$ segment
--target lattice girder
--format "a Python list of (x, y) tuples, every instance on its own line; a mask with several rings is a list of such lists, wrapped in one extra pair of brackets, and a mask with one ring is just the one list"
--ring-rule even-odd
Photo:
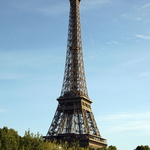
[(98, 136), (100, 136), (93, 114), (91, 108), (90, 103), (91, 105), (91, 101), (78, 97), (80, 98), (71, 98), (67, 100), (65, 99), (58, 99), (59, 103), (58, 107), (57, 109), (53, 120), (48, 133), (47, 136), (55, 136), (61, 134), (66, 134), (70, 133), (79, 134), (90, 134)]
[(96, 148), (107, 147), (105, 139), (101, 137), (95, 120), (92, 112), (91, 105), (92, 101), (88, 97), (88, 95), (86, 83), (84, 69), (83, 55), (82, 48), (81, 30), (80, 21), (80, 13), (79, 8), (80, 0), (70, 0), (70, 11), (69, 22), (68, 37), (67, 48), (65, 68), (63, 83), (60, 97), (58, 99), (58, 106), (55, 113), (53, 120), (46, 136), (44, 137), (46, 141), (51, 141), (55, 140), (60, 141), (66, 141), (70, 143), (75, 141), (79, 141), (80, 146), (84, 147), (88, 147), (88, 146)]
[(65, 70), (63, 84), (61, 93), (61, 97), (65, 97), (84, 96), (88, 97), (88, 94), (86, 84), (84, 69), (83, 57), (82, 50), (81, 30), (80, 23), (80, 18), (79, 5), (80, 1), (78, 0), (70, 0), (70, 11), (69, 24), (68, 37), (67, 52)]

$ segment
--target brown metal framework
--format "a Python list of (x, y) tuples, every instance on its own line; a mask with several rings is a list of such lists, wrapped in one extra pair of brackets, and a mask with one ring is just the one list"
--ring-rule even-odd
[(89, 146), (97, 148), (102, 147), (107, 147), (106, 141), (100, 134), (95, 120), (92, 112), (91, 105), (92, 101), (88, 98), (88, 94), (87, 90), (85, 77), (84, 70), (83, 58), (82, 49), (81, 30), (80, 23), (80, 15), (79, 8), (80, 0), (70, 0), (70, 11), (69, 24), (68, 37), (67, 52), (65, 70), (63, 84), (62, 88), (61, 95), (58, 99), (58, 106), (52, 122), (47, 134), (44, 138), (47, 140), (54, 140), (54, 139), (63, 141), (67, 141), (70, 143), (75, 141), (79, 141), (80, 146), (85, 147)]
[(88, 97), (87, 89), (86, 84), (84, 70), (83, 58), (82, 49), (81, 30), (80, 23), (80, 19), (79, 6), (80, 0), (70, 0), (70, 12), (69, 23), (68, 38), (67, 51), (66, 62), (64, 78), (62, 90), (61, 95), (62, 97), (75, 96), (84, 96)]

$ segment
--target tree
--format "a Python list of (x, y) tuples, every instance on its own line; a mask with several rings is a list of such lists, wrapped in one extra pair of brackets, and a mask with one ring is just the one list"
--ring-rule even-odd
[(111, 150), (117, 150), (116, 146), (113, 146), (111, 145), (106, 149)]
[[(8, 129), (7, 127), (3, 127), (2, 130), (0, 127), (0, 150), (96, 150), (96, 149), (92, 148), (88, 147), (88, 148), (79, 147), (79, 143), (78, 142), (72, 143), (71, 147), (67, 142), (61, 142), (57, 143), (56, 141), (50, 142), (44, 142), (42, 137), (39, 133), (35, 134), (31, 133), (30, 130), (26, 131), (25, 132), (24, 136), (22, 137), (18, 135), (18, 132), (13, 129)], [(116, 147), (111, 145), (107, 148), (104, 147), (100, 148), (97, 149), (98, 150), (117, 150), (117, 148)], [(148, 146), (138, 146), (136, 150), (150, 150)]]
[(138, 147), (134, 150), (150, 150), (150, 147), (147, 145), (143, 146), (143, 145), (139, 146), (136, 146)]
[(21, 140), (20, 142), (20, 146), (22, 150), (44, 150), (44, 143), (43, 139), (42, 139), (40, 134), (39, 133), (35, 134), (29, 132), (31, 131), (30, 130), (26, 131), (24, 136)]
[(2, 150), (17, 150), (19, 146), (19, 137), (18, 132), (13, 129), (9, 129), (6, 127), (4, 127), (4, 128), (0, 130), (0, 145)]

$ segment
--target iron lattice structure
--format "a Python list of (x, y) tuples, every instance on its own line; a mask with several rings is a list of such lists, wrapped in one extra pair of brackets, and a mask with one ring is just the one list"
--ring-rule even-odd
[(65, 70), (63, 84), (62, 88), (61, 95), (58, 99), (58, 106), (52, 122), (47, 134), (44, 138), (48, 140), (68, 141), (70, 143), (78, 140), (81, 147), (85, 147), (89, 146), (97, 148), (102, 147), (106, 147), (107, 145), (105, 139), (101, 137), (100, 133), (97, 126), (92, 112), (91, 105), (92, 101), (88, 98), (88, 94), (87, 89), (85, 77), (84, 68), (82, 49), (81, 31), (80, 22), (80, 10), (79, 8), (80, 0), (70, 0), (70, 10), (69, 23), (68, 38), (66, 60)]
[(71, 96), (71, 97), (78, 96), (83, 96), (88, 97), (88, 93), (87, 90), (85, 77), (84, 70), (83, 58), (82, 49), (81, 30), (80, 24), (80, 20), (79, 5), (80, 1), (78, 0), (70, 0), (70, 11), (69, 24), (68, 37), (67, 52), (66, 61), (65, 72), (62, 90), (61, 95), (62, 97), (66, 97)]

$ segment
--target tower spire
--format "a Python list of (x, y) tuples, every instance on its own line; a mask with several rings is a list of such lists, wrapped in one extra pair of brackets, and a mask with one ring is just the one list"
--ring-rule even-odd
[(80, 0), (70, 0), (70, 12), (69, 21), (68, 38), (67, 49), (65, 69), (63, 84), (60, 97), (58, 99), (58, 106), (52, 122), (47, 134), (44, 138), (48, 141), (54, 141), (52, 140), (63, 141), (67, 141), (69, 144), (76, 141), (79, 141), (80, 146), (84, 147), (88, 147), (88, 146), (96, 148), (103, 147), (107, 147), (106, 140), (102, 138), (98, 129), (94, 116), (92, 112), (91, 105), (92, 101), (88, 98), (88, 94), (86, 84), (84, 69), (82, 49), (81, 31), (80, 22), (80, 15), (79, 8)]
[(80, 24), (80, 13), (79, 8), (80, 0), (70, 0), (70, 8), (69, 27), (68, 34), (67, 53), (66, 60), (65, 71), (62, 89), (61, 93), (61, 97), (83, 96), (88, 97), (88, 93), (87, 90), (85, 77), (84, 70), (83, 58), (82, 49), (81, 29)]

